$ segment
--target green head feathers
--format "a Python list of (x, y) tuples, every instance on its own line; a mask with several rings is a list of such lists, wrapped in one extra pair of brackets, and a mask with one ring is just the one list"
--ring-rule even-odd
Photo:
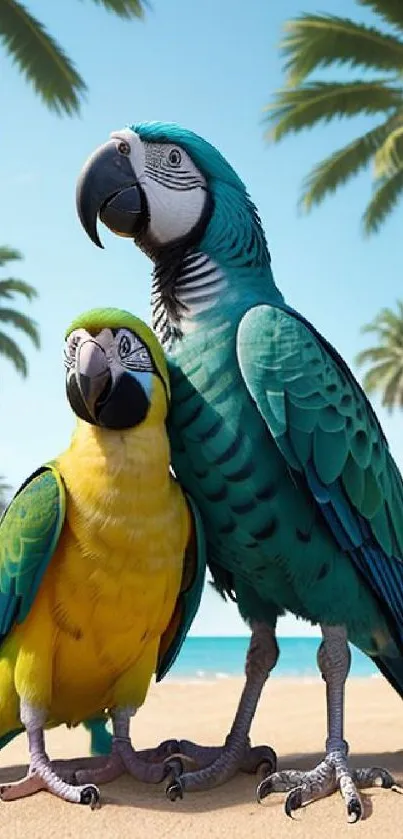
[(127, 311), (116, 308), (94, 308), (83, 313), (76, 317), (66, 330), (65, 339), (76, 329), (83, 328), (92, 334), (96, 334), (105, 328), (114, 329), (125, 328), (130, 330), (138, 336), (149, 349), (158, 371), (166, 386), (168, 397), (170, 396), (170, 386), (167, 365), (163, 348), (149, 326), (143, 321)]

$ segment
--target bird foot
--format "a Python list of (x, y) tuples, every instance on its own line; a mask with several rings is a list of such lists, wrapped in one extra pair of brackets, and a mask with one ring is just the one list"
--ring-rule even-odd
[[(102, 784), (111, 782), (127, 772), (137, 780), (147, 783), (159, 783), (170, 774), (177, 774), (183, 771), (182, 762), (179, 766), (179, 742), (174, 740), (165, 741), (157, 747), (135, 752), (129, 738), (121, 737), (114, 737), (111, 754), (106, 756), (87, 759), (84, 767), (79, 767), (75, 773), (75, 778), (78, 784)], [(170, 761), (173, 754), (178, 758), (171, 766)]]
[[(277, 759), (275, 753), (270, 747), (264, 746), (251, 747), (249, 740), (242, 744), (232, 742), (229, 735), (224, 746), (218, 747), (204, 747), (187, 740), (180, 740), (178, 754), (174, 754), (166, 761), (167, 765), (171, 765), (175, 776), (169, 783), (166, 789), (166, 795), (172, 801), (183, 797), (184, 791), (198, 791), (211, 789), (224, 783), (230, 779), (239, 771), (252, 774), (262, 769), (266, 773), (271, 773), (275, 771)], [(179, 767), (172, 764), (175, 759), (183, 763), (190, 762), (196, 767), (196, 771), (179, 772)]]
[(47, 758), (42, 756), (36, 761), (32, 762), (26, 776), (18, 781), (0, 786), (0, 799), (4, 801), (16, 800), (33, 794), (40, 791), (45, 790), (66, 801), (88, 805), (93, 809), (99, 806), (100, 796), (98, 788), (92, 784), (87, 784), (78, 786), (68, 783), (57, 774)]
[(285, 804), (285, 813), (292, 818), (294, 812), (303, 806), (339, 790), (345, 802), (348, 823), (354, 823), (360, 820), (363, 814), (363, 804), (357, 789), (378, 786), (398, 792), (403, 792), (403, 788), (398, 785), (387, 770), (376, 767), (364, 769), (349, 769), (347, 755), (344, 749), (338, 749), (328, 753), (323, 761), (314, 769), (310, 771), (284, 770), (270, 775), (261, 782), (257, 789), (257, 797), (259, 804), (269, 794), (275, 792), (288, 792)]

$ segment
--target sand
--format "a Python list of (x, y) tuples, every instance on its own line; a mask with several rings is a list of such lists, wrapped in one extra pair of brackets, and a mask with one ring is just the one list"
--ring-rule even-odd
[[(348, 835), (399, 839), (403, 834), (403, 796), (384, 790), (370, 790), (364, 794), (365, 820), (355, 825), (347, 825), (342, 800), (338, 794), (304, 808), (291, 822), (283, 812), (284, 795), (271, 796), (261, 807), (255, 801), (256, 777), (240, 774), (224, 786), (210, 792), (194, 793), (173, 804), (165, 798), (164, 785), (146, 786), (126, 777), (102, 787), (102, 808), (96, 811), (63, 802), (43, 792), (26, 799), (0, 804), (0, 839), (69, 839), (159, 839), (165, 837), (192, 839), (214, 839), (219, 836), (234, 839), (281, 839), (291, 837), (306, 839), (344, 837)], [(168, 682), (151, 688), (146, 704), (132, 724), (133, 743), (145, 748), (173, 736), (210, 744), (222, 742), (235, 709), (242, 683), (241, 679), (223, 679), (208, 683), (188, 683)], [(305, 682), (278, 678), (268, 682), (253, 727), (253, 743), (268, 742), (276, 749), (282, 767), (312, 767), (321, 759), (325, 736), (324, 687), (320, 680)], [(346, 730), (354, 765), (384, 765), (403, 783), (403, 752), (398, 749), (403, 743), (403, 703), (386, 682), (380, 679), (351, 679), (347, 688)], [(46, 735), (50, 757), (72, 757), (87, 754), (88, 740), (83, 727), (70, 731), (63, 727)], [(20, 736), (0, 753), (0, 783), (22, 776), (27, 759), (25, 737)]]

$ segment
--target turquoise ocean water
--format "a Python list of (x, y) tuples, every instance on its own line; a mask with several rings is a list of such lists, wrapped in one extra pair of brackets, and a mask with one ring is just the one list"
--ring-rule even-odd
[[(243, 674), (244, 663), (249, 639), (242, 637), (188, 637), (178, 657), (167, 678), (183, 680), (214, 680)], [(319, 673), (316, 663), (316, 654), (321, 638), (303, 637), (278, 638), (280, 656), (272, 677), (305, 678), (319, 677)], [(352, 663), (350, 675), (362, 677), (373, 676), (380, 673), (370, 660), (356, 649), (352, 647)]]

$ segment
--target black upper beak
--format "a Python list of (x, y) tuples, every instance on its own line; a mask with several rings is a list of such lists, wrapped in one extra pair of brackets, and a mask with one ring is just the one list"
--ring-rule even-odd
[(95, 151), (86, 162), (78, 179), (76, 191), (76, 205), (81, 224), (92, 241), (99, 247), (103, 247), (97, 232), (97, 221), (98, 215), (103, 223), (117, 234), (131, 237), (142, 228), (148, 219), (148, 208), (144, 192), (139, 185), (128, 155), (119, 151), (119, 141), (113, 138)]

